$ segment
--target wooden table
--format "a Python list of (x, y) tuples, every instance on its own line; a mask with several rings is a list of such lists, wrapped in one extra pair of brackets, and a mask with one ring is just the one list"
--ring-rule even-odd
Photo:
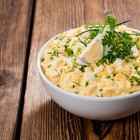
[(39, 50), (45, 42), (55, 35), (70, 28), (74, 28), (86, 23), (91, 23), (104, 20), (105, 15), (107, 11), (110, 11), (121, 21), (128, 19), (134, 19), (128, 25), (137, 29), (140, 29), (140, 0), (35, 0), (37, 1), (29, 0), (1, 0), (0, 3), (0, 140), (10, 140), (14, 139), (29, 140), (79, 140), (94, 140), (98, 139), (113, 140), (140, 140), (140, 113), (137, 113), (129, 117), (119, 120), (113, 121), (101, 121), (89, 120), (75, 116), (64, 110), (52, 101), (50, 97), (45, 90), (42, 84), (36, 68), (36, 57)]

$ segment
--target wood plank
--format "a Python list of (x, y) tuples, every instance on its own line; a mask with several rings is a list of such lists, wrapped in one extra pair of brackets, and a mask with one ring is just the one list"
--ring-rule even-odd
[[(34, 25), (33, 36), (32, 41), (30, 58), (29, 65), (29, 70), (27, 83), (27, 87), (25, 97), (25, 101), (23, 119), (21, 134), (21, 139), (25, 140), (30, 139), (40, 139), (38, 140), (45, 139), (51, 140), (64, 139), (72, 139), (76, 138), (78, 139), (82, 139), (82, 132), (81, 119), (65, 111), (53, 102), (48, 95), (45, 90), (40, 80), (36, 67), (36, 57), (37, 53), (42, 45), (49, 39), (55, 35), (65, 30), (76, 27), (80, 26), (84, 23), (83, 8), (83, 4), (81, 0), (76, 1), (72, 0), (55, 0), (51, 1), (45, 0), (43, 1), (37, 1), (36, 4), (35, 20)], [(77, 5), (80, 8), (76, 9)]]
[(140, 11), (134, 11), (139, 8), (140, 2), (139, 0), (135, 0), (135, 4), (133, 4), (131, 0), (117, 0), (119, 1), (111, 0), (76, 0), (55, 0), (51, 1), (45, 0), (43, 1), (37, 1), (36, 6), (35, 18), (33, 34), (31, 49), (31, 53), (29, 63), (29, 70), (28, 74), (27, 87), (25, 95), (25, 100), (23, 116), (21, 134), (20, 136), (21, 140), (31, 139), (36, 140), (40, 140), (44, 139), (51, 140), (70, 140), (74, 139), (81, 140), (89, 140), (104, 139), (104, 138), (108, 140), (112, 139), (116, 140), (127, 139), (135, 139), (140, 138), (140, 120), (139, 113), (127, 118), (116, 121), (93, 121), (77, 117), (65, 111), (53, 102), (47, 93), (42, 84), (36, 69), (36, 63), (35, 61), (37, 53), (43, 44), (52, 37), (62, 31), (72, 28), (77, 27), (85, 23), (90, 23), (98, 21), (103, 21), (106, 11), (112, 11), (120, 21), (132, 18), (134, 18), (136, 22), (129, 23), (130, 26), (139, 29), (140, 25), (139, 17)]
[(28, 38), (30, 21), (31, 17), (32, 5), (32, 1), (26, 0), (21, 0), (17, 1), (13, 0), (1, 0), (0, 3), (0, 140), (7, 140), (14, 139), (15, 137), (16, 129), (17, 125), (18, 113), (20, 101), (22, 84), (23, 79), (24, 67), (26, 53)]

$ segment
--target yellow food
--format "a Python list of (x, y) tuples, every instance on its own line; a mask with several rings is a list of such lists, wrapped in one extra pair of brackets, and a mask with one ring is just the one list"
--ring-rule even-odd
[[(44, 51), (42, 58), (41, 67), (43, 72), (48, 79), (54, 84), (58, 86), (63, 89), (73, 92), (80, 95), (89, 96), (109, 97), (114, 96), (120, 96), (128, 94), (139, 91), (140, 89), (139, 73), (140, 59), (140, 36), (131, 35), (137, 42), (135, 46), (131, 48), (131, 53), (133, 54), (134, 58), (127, 61), (125, 59), (117, 58), (112, 63), (108, 64), (109, 63), (104, 63), (97, 65), (95, 60), (101, 59), (102, 56), (106, 54), (108, 50), (104, 50), (105, 48), (101, 42), (97, 41), (91, 47), (86, 49), (86, 46), (80, 41), (88, 38), (89, 34), (88, 32), (79, 37), (76, 35), (86, 30), (84, 25), (79, 28), (70, 30), (69, 30), (57, 36), (53, 41), (49, 43), (48, 47)], [(76, 62), (79, 57), (88, 62), (89, 64), (85, 66)], [(127, 28), (122, 26), (117, 29), (121, 32), (127, 32)], [(134, 32), (129, 30), (129, 32)]]

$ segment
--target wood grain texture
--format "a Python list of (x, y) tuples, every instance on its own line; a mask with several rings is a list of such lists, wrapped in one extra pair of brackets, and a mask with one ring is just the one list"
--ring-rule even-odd
[[(27, 87), (25, 96), (25, 100), (23, 118), (21, 134), (21, 139), (27, 140), (30, 139), (36, 140), (35, 139), (41, 140), (42, 139), (52, 140), (63, 139), (67, 140), (71, 139), (82, 139), (82, 126), (80, 118), (77, 117), (65, 111), (53, 102), (47, 93), (42, 84), (36, 68), (36, 57), (37, 53), (42, 45), (48, 40), (55, 35), (65, 30), (72, 28), (77, 27), (84, 23), (83, 9), (83, 5), (82, 1), (78, 0), (79, 1), (71, 0), (56, 0), (50, 1), (46, 0), (42, 1), (36, 1), (36, 8), (34, 25), (32, 41), (31, 47), (31, 51), (29, 63), (29, 69), (27, 81)], [(80, 8), (76, 9), (77, 5)]]
[(75, 140), (94, 140), (99, 139), (112, 140), (112, 139), (116, 140), (133, 139), (137, 140), (140, 139), (140, 112), (134, 115), (127, 118), (115, 121), (93, 121), (81, 118), (71, 114), (64, 110), (53, 102), (47, 93), (42, 84), (40, 78), (36, 69), (36, 57), (37, 53), (43, 44), (52, 37), (62, 31), (72, 28), (77, 27), (85, 23), (90, 23), (99, 21), (103, 21), (104, 18), (107, 11), (112, 11), (120, 21), (128, 19), (134, 19), (134, 22), (128, 24), (131, 26), (138, 29), (140, 28), (140, 11), (135, 9), (139, 9), (140, 1), (136, 0), (134, 4), (132, 0), (67, 0), (41, 0), (36, 2), (35, 19), (34, 24), (33, 33), (29, 63), (29, 68), (27, 80), (27, 86), (25, 96), (21, 134), (20, 136), (21, 140), (30, 140), (28, 139), (37, 140)]
[(10, 140), (15, 138), (15, 134), (17, 125), (18, 112), (20, 101), (23, 76), (23, 72), (25, 60), (27, 45), (29, 29), (30, 18), (31, 16), (32, 3), (28, 0), (21, 0), (17, 1), (11, 0), (1, 0), (0, 3), (0, 140)]

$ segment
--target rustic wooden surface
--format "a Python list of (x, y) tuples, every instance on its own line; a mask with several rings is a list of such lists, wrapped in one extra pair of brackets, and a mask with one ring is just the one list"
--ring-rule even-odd
[(66, 0), (35, 0), (37, 1), (21, 0), (17, 1), (11, 0), (1, 0), (0, 3), (0, 73), (0, 140), (20, 139), (23, 140), (71, 140), (103, 140), (140, 140), (140, 113), (137, 113), (129, 117), (119, 120), (113, 121), (97, 121), (84, 119), (71, 114), (64, 110), (52, 101), (50, 97), (47, 93), (42, 84), (36, 68), (36, 57), (39, 50), (45, 42), (55, 35), (65, 30), (79, 26), (85, 23), (90, 23), (99, 21), (103, 21), (107, 11), (111, 11), (120, 21), (128, 19), (133, 19), (133, 22), (129, 23), (128, 26), (140, 29), (140, 12), (139, 8), (140, 4), (140, 0)]
[(24, 67), (26, 52), (28, 41), (28, 39), (31, 15), (32, 6), (32, 2), (28, 0), (21, 0), (17, 1), (13, 0), (0, 0), (0, 139), (5, 140), (15, 139), (18, 116), (20, 103), (21, 94), (22, 94)]

